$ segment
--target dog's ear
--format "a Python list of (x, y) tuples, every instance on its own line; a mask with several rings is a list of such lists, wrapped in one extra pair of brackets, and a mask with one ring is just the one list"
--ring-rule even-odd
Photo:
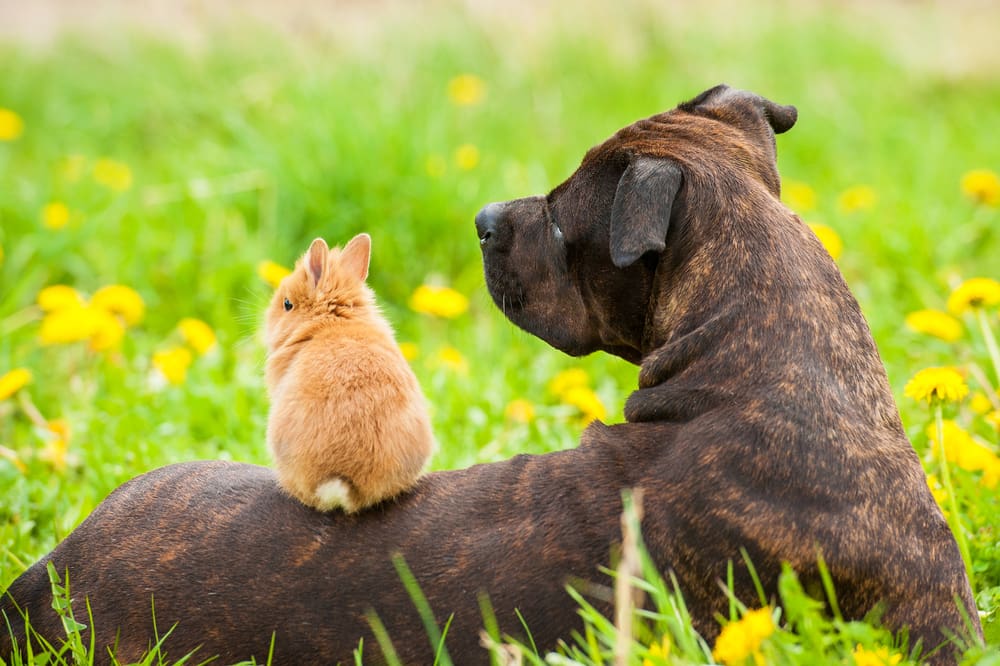
[(682, 182), (682, 172), (677, 164), (668, 159), (640, 156), (632, 159), (619, 181), (612, 208), (610, 224), (610, 253), (614, 265), (620, 269), (629, 266), (649, 251), (662, 252), (665, 247), (666, 236), (674, 201)]

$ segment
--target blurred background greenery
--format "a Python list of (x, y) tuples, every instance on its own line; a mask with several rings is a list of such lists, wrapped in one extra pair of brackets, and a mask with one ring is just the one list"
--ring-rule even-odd
[[(373, 235), (372, 283), (431, 401), (441, 448), (433, 466), (443, 469), (574, 445), (588, 417), (620, 422), (623, 401), (635, 384), (636, 368), (604, 356), (570, 360), (507, 323), (486, 295), (472, 218), (483, 203), (549, 191), (571, 173), (587, 149), (637, 118), (658, 113), (722, 81), (799, 108), (797, 127), (777, 139), (786, 200), (807, 222), (824, 225), (843, 246), (837, 259), (875, 332), (910, 433), (923, 455), (927, 412), (902, 398), (902, 384), (921, 366), (986, 358), (971, 322), (958, 345), (905, 328), (907, 312), (944, 306), (950, 290), (965, 277), (1000, 277), (997, 200), (962, 185), (963, 175), (985, 169), (987, 191), (1000, 166), (1000, 53), (995, 44), (1000, 8), (989, 2), (578, 2), (147, 2), (2, 1), (0, 15), (0, 167), (0, 374), (25, 367), (31, 380), (0, 407), (0, 589), (58, 541), (120, 482), (170, 461), (222, 457), (266, 464), (263, 350), (256, 331), (271, 288), (258, 272), (264, 260), (288, 267), (316, 235), (338, 244), (363, 230)], [(93, 351), (93, 341), (46, 345), (38, 294), (51, 285), (67, 285), (86, 299), (108, 285), (125, 285), (142, 299), (142, 313), (108, 349)], [(984, 586), (1000, 586), (996, 522), (985, 509), (990, 494), (969, 494)], [(447, 287), (469, 301), (444, 317), (411, 302), (420, 285)], [(207, 324), (214, 345), (205, 355), (178, 324), (189, 317)], [(172, 383), (165, 355), (187, 348), (182, 377)], [(572, 397), (551, 384), (557, 376), (587, 390)], [(996, 430), (976, 421), (978, 436), (996, 451)]]

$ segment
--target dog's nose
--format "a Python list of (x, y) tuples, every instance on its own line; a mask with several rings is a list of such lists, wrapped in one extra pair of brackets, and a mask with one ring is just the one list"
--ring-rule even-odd
[(490, 239), (496, 235), (497, 225), (502, 213), (504, 204), (495, 202), (489, 204), (482, 208), (476, 216), (475, 221), (477, 232), (481, 245), (485, 246)]

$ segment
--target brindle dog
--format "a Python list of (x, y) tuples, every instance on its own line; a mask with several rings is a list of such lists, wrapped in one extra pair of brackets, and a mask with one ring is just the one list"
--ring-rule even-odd
[[(904, 432), (869, 328), (835, 265), (805, 225), (780, 203), (774, 134), (792, 128), (796, 111), (721, 85), (666, 113), (634, 123), (588, 153), (576, 173), (548, 195), (487, 206), (476, 219), (490, 293), (515, 323), (571, 355), (603, 350), (640, 364), (639, 387), (627, 401), (623, 425), (591, 424), (577, 449), (428, 475), (412, 493), (359, 516), (315, 513), (281, 494), (269, 469), (236, 463), (200, 462), (168, 466), (124, 484), (56, 548), (13, 583), (1, 603), (19, 645), (26, 640), (13, 601), (28, 611), (35, 630), (52, 640), (63, 630), (52, 610), (46, 563), (68, 573), (79, 619), (89, 598), (99, 654), (117, 642), (120, 659), (136, 659), (153, 639), (151, 600), (160, 634), (176, 624), (164, 647), (175, 658), (198, 647), (198, 656), (221, 655), (221, 663), (266, 655), (273, 631), (276, 664), (347, 663), (362, 636), (367, 660), (375, 650), (365, 613), (372, 608), (383, 620), (404, 663), (432, 663), (432, 648), (389, 556), (402, 553), (440, 621), (455, 613), (446, 641), (453, 659), (462, 664), (487, 662), (478, 637), (478, 593), (488, 593), (503, 631), (519, 634), (518, 608), (541, 650), (551, 648), (580, 624), (563, 586), (573, 578), (600, 580), (619, 535), (620, 491), (634, 486), (645, 489), (643, 531), (650, 553), (662, 571), (676, 574), (697, 629), (711, 642), (720, 629), (714, 616), (729, 606), (720, 584), (732, 562), (737, 594), (750, 604), (757, 597), (741, 552), (746, 552), (768, 594), (774, 595), (781, 562), (790, 562), (810, 590), (819, 587), (818, 556), (826, 561), (844, 617), (858, 618), (877, 608), (888, 626), (909, 631), (941, 664), (957, 658), (946, 635), (982, 632), (961, 558)], [(0, 637), (0, 656), (7, 657), (12, 647)]]

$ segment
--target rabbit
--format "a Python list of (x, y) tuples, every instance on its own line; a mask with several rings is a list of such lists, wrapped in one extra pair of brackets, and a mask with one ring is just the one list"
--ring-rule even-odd
[(371, 251), (371, 236), (363, 233), (354, 237), (343, 249), (329, 249), (325, 241), (317, 237), (289, 275), (277, 287), (265, 316), (266, 382), (270, 403), (266, 439), (281, 488), (304, 504), (324, 512), (339, 509), (351, 514), (397, 496), (414, 486), (436, 447), (426, 401), (414, 373), (399, 349), (390, 326), (375, 303), (374, 292), (366, 285)]

